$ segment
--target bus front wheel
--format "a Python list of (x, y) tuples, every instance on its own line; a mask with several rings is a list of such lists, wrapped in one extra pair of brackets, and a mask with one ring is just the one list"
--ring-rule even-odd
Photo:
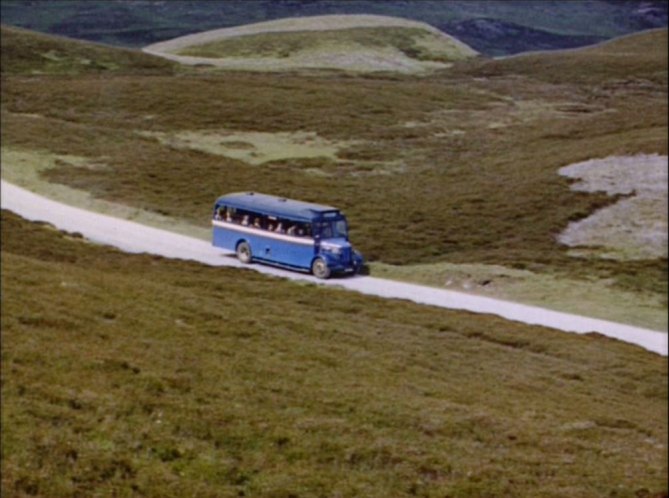
[(237, 245), (236, 253), (238, 258), (241, 263), (247, 264), (251, 262), (252, 258), (252, 254), (250, 246), (247, 242), (242, 242)]
[(314, 276), (320, 279), (327, 279), (330, 275), (331, 271), (324, 260), (318, 257), (312, 264), (312, 272)]

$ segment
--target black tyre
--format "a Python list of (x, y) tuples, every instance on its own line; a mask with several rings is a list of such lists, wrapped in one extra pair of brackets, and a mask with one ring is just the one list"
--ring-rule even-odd
[(312, 264), (312, 274), (316, 277), (320, 279), (326, 279), (330, 277), (331, 271), (324, 260), (318, 257)]
[(252, 261), (252, 252), (250, 246), (247, 242), (242, 242), (237, 245), (236, 255), (241, 263), (247, 264)]

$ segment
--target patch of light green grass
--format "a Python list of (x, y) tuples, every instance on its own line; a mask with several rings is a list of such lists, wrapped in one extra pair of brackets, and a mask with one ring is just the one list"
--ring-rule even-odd
[(42, 173), (59, 165), (73, 166), (79, 168), (106, 168), (105, 164), (99, 161), (77, 156), (56, 154), (34, 150), (25, 150), (5, 146), (0, 149), (2, 166), (2, 176), (4, 180), (48, 198), (76, 207), (99, 213), (137, 222), (143, 224), (206, 240), (210, 240), (210, 230), (187, 224), (163, 215), (117, 203), (95, 198), (88, 192), (60, 184), (49, 182), (42, 177)]
[(418, 28), (388, 27), (375, 28), (369, 27), (332, 30), (271, 32), (225, 38), (211, 42), (185, 47), (176, 52), (180, 55), (215, 58), (238, 57), (250, 58), (263, 57), (288, 58), (305, 51), (326, 53), (359, 48), (368, 48), (381, 49), (391, 47), (411, 58), (424, 61), (447, 62), (464, 59), (475, 54), (470, 48), (444, 35), (440, 35)]
[(410, 282), (517, 302), (580, 315), (667, 332), (668, 322), (666, 298), (660, 295), (626, 291), (611, 285), (611, 283), (600, 279), (578, 279), (494, 265), (476, 264), (456, 264), (444, 263), (396, 266), (379, 263), (370, 263), (370, 271), (377, 277)]
[(268, 162), (292, 159), (304, 159), (323, 158), (327, 160), (336, 160), (338, 151), (355, 143), (351, 141), (333, 141), (325, 139), (312, 132), (279, 132), (275, 133), (250, 131), (246, 132), (227, 130), (186, 130), (172, 133), (160, 132), (140, 132), (141, 135), (156, 138), (163, 144), (171, 147), (191, 149), (239, 160), (251, 165), (260, 165)]

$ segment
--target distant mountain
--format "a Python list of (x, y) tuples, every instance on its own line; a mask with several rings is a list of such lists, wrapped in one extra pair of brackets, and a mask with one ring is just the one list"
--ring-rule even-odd
[(190, 0), (1, 0), (0, 13), (3, 23), (48, 33), (127, 47), (139, 47), (193, 33), (291, 17), (343, 14), (369, 14), (399, 17), (427, 23), (457, 37), (485, 55), (495, 56), (534, 50), (560, 49), (586, 45), (641, 30), (667, 26), (668, 1), (664, 0), (509, 0), (500, 1), (478, 0)]
[(665, 0), (661, 1), (616, 0), (603, 0), (606, 2), (617, 6), (622, 5), (630, 8), (626, 18), (619, 20), (632, 27), (641, 30), (663, 27), (667, 27), (669, 3)]
[(496, 56), (507, 55), (525, 52), (529, 50), (546, 50), (572, 48), (594, 44), (608, 39), (608, 37), (588, 35), (567, 35), (559, 34), (493, 19), (479, 18), (453, 23), (447, 23), (436, 27), (457, 38), (483, 54), (490, 56)]

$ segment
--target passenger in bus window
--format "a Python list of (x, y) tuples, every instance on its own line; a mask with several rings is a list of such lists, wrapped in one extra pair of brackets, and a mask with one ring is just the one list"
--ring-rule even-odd
[(217, 220), (221, 220), (222, 218), (222, 212), (223, 210), (224, 209), (220, 208), (216, 210), (214, 214), (214, 218)]
[(249, 225), (249, 217), (248, 215), (244, 215), (241, 223), (242, 225), (247, 226)]
[(256, 217), (253, 224), (254, 228), (261, 228), (261, 224), (260, 219)]
[(275, 230), (275, 232), (280, 233), (285, 233), (285, 231), (281, 222), (279, 222), (276, 227)]
[(296, 229), (297, 229), (296, 225), (291, 225), (287, 230), (287, 234), (292, 236), (296, 234)]
[(226, 209), (225, 212), (225, 221), (227, 222), (231, 222), (233, 221), (231, 213), (229, 209)]

